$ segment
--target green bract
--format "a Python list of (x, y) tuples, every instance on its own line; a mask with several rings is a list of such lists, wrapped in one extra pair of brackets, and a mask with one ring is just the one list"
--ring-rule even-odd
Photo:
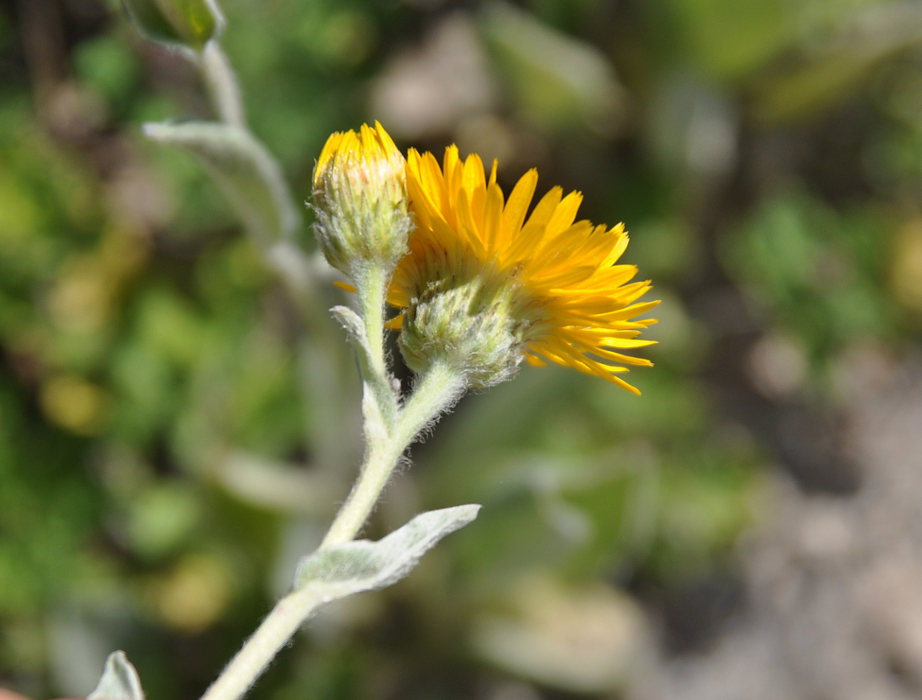
[(469, 386), (476, 389), (483, 389), (513, 378), (524, 356), (525, 334), (532, 321), (527, 296), (523, 296), (511, 276), (495, 270), (459, 270), (457, 274), (432, 280), (415, 290), (405, 311), (398, 343), (402, 356), (409, 367), (419, 374), (425, 372), (433, 362), (443, 362), (464, 375)]

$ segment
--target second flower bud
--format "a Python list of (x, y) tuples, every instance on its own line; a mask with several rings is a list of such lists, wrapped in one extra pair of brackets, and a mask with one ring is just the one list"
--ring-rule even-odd
[(383, 266), (389, 273), (407, 250), (407, 240), (413, 224), (408, 208), (405, 180), (405, 159), (381, 125), (377, 122), (374, 128), (364, 124), (359, 131), (337, 132), (330, 136), (316, 164), (313, 176), (312, 203), (316, 216), (314, 230), (323, 253), (330, 264), (355, 280), (368, 266)]

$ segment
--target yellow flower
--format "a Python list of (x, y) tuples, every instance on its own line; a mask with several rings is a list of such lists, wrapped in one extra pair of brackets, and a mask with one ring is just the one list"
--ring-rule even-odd
[(314, 169), (312, 199), (316, 218), (314, 229), (323, 253), (332, 266), (352, 276), (367, 265), (382, 265), (389, 268), (406, 252), (406, 240), (413, 221), (408, 214), (405, 181), (405, 159), (382, 126), (377, 121), (374, 128), (364, 124), (358, 133), (352, 130), (332, 134), (326, 142)]
[(481, 159), (474, 154), (461, 161), (456, 145), (447, 148), (441, 168), (433, 155), (410, 150), (407, 162), (407, 191), (417, 224), (409, 240), (410, 253), (398, 263), (387, 300), (403, 312), (392, 325), (401, 327), (400, 348), (410, 367), (419, 373), (435, 362), (442, 362), (466, 374), (472, 387), (489, 386), (512, 376), (523, 358), (537, 366), (552, 361), (608, 380), (637, 394), (638, 390), (618, 376), (628, 371), (627, 365), (651, 366), (652, 362), (625, 353), (655, 343), (637, 336), (656, 320), (635, 318), (657, 305), (658, 301), (637, 301), (651, 288), (648, 281), (631, 282), (637, 271), (634, 265), (616, 264), (629, 242), (622, 223), (610, 229), (575, 219), (582, 196), (575, 191), (563, 197), (561, 188), (553, 187), (526, 216), (537, 186), (537, 171), (531, 170), (518, 181), (506, 202), (496, 179), (496, 163), (487, 178)]

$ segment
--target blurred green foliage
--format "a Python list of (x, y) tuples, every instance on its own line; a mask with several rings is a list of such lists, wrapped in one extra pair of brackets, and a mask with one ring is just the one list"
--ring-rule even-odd
[[(414, 468), (392, 484), (368, 534), (379, 536), (421, 510), (475, 501), (485, 506), (477, 523), (445, 542), (407, 583), (324, 613), (259, 684), (260, 698), (485, 698), (510, 677), (573, 691), (572, 681), (498, 657), (477, 639), (478, 624), (497, 614), (521, 634), (566, 635), (513, 604), (526, 578), (564, 607), (600, 581), (614, 598), (585, 598), (625, 615), (710, 577), (733, 576), (733, 548), (763, 494), (763, 469), (783, 453), (765, 422), (722, 402), (728, 387), (759, 415), (776, 415), (791, 405), (833, 414), (855, 396), (840, 381), (853, 350), (870, 348), (885, 360), (913, 350), (922, 327), (922, 11), (909, 0), (586, 2), (551, 0), (458, 7), (442, 2), (226, 1), (225, 48), (239, 74), (252, 129), (281, 160), (297, 201), (305, 199), (314, 159), (328, 133), (379, 117), (402, 145), (440, 149), (451, 141), (499, 160), (505, 185), (536, 164), (542, 181), (585, 192), (584, 214), (595, 221), (625, 221), (633, 236), (626, 258), (654, 280), (661, 299), (654, 369), (636, 372), (643, 399), (563, 369), (525, 369), (515, 381), (464, 401), (415, 452)], [(216, 187), (191, 157), (143, 142), (141, 121), (210, 116), (199, 80), (183, 59), (136, 38), (115, 2), (60, 2), (41, 12), (28, 3), (0, 9), (0, 648), (0, 680), (36, 697), (85, 692), (108, 650), (125, 648), (152, 697), (185, 697), (201, 691), (291, 578), (295, 559), (316, 544), (359, 463), (358, 386), (351, 352), (333, 324), (306, 328), (286, 292), (260, 262)], [(753, 353), (779, 337), (794, 357)], [(320, 310), (344, 299), (330, 284)], [(622, 679), (605, 678), (595, 693), (613, 692)], [(307, 214), (300, 241), (312, 250)]]

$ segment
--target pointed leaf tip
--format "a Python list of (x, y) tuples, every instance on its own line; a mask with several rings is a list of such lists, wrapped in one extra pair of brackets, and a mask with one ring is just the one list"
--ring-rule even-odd
[(138, 675), (135, 669), (122, 651), (116, 651), (109, 655), (105, 664), (103, 674), (96, 688), (88, 695), (86, 700), (144, 700), (144, 695)]

